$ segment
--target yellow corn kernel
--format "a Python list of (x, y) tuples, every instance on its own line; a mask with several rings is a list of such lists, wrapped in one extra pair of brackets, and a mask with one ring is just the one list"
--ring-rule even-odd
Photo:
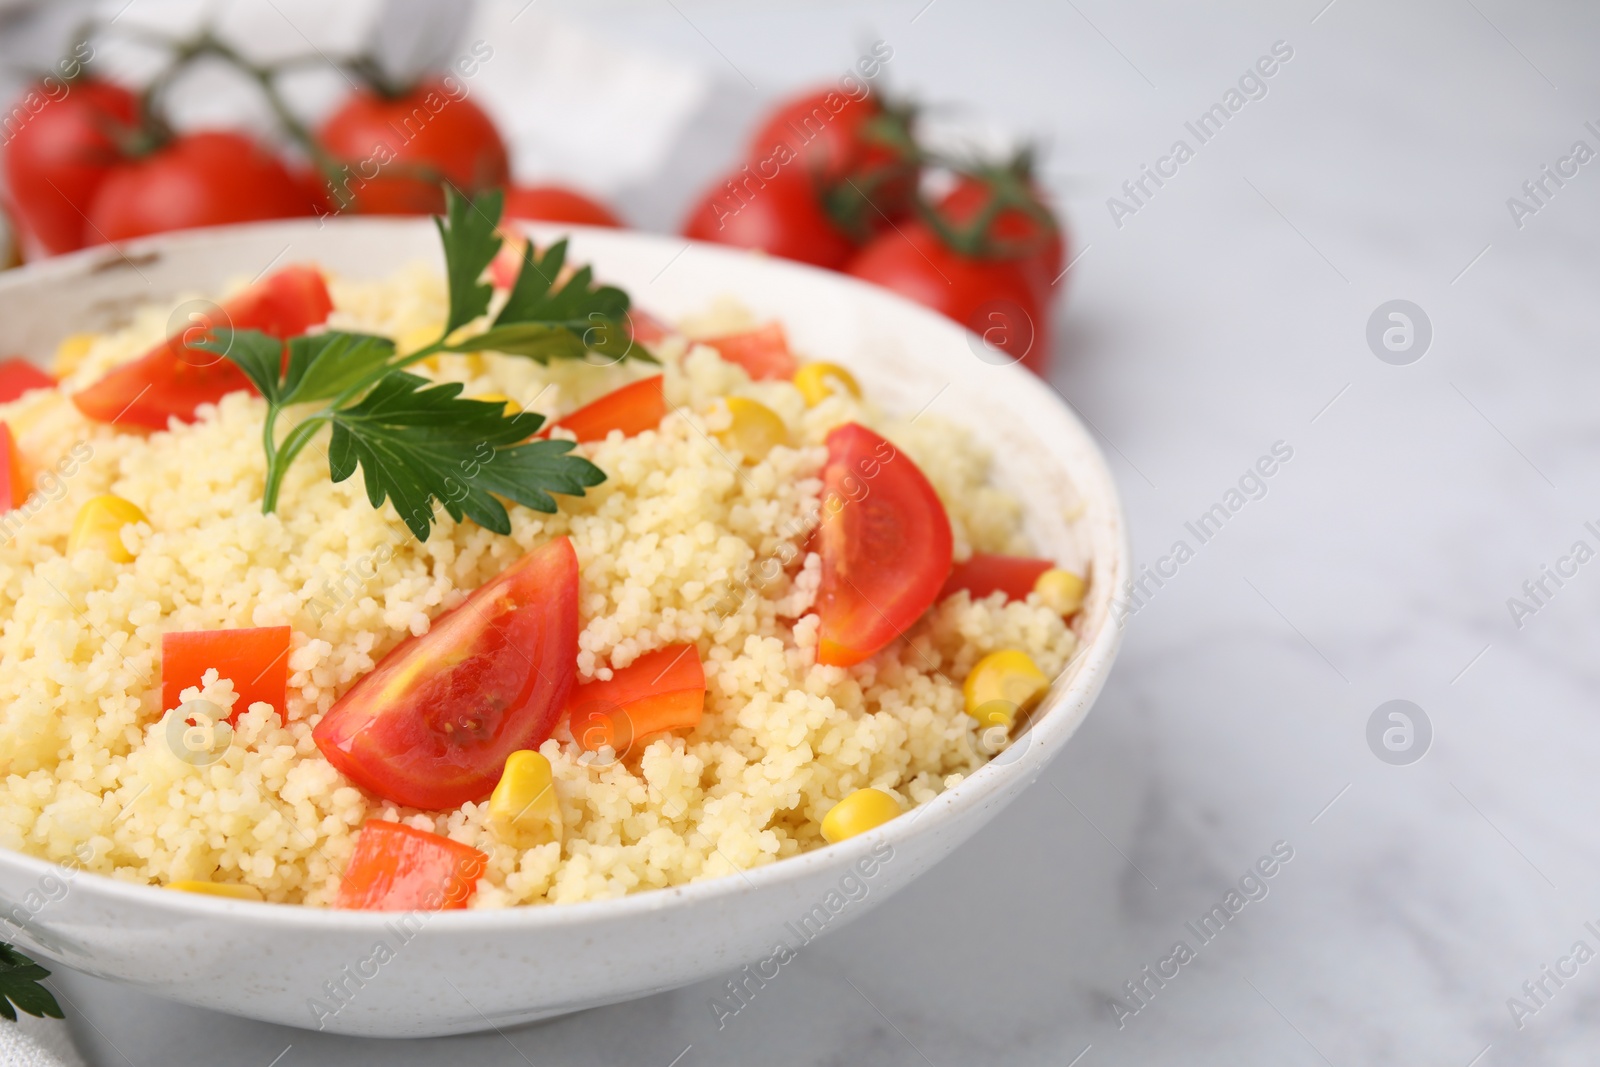
[(561, 816), (554, 789), (552, 768), (548, 759), (536, 750), (518, 750), (508, 757), (500, 780), (490, 797), (488, 819), (492, 832), (504, 843), (525, 848), (562, 838)]
[(509, 397), (502, 393), (492, 392), (471, 397), (470, 399), (485, 401), (497, 401), (503, 403), (506, 417), (510, 417), (520, 413), (522, 409), (520, 405)]
[(66, 377), (75, 371), (94, 343), (98, 335), (90, 333), (74, 333), (66, 337), (59, 343), (54, 357), (55, 373), (58, 378)]
[(858, 399), (862, 394), (858, 382), (848, 370), (836, 364), (825, 362), (807, 362), (794, 373), (793, 382), (799, 390), (808, 406), (816, 406), (833, 394), (846, 393)]
[(1034, 592), (1039, 594), (1043, 603), (1062, 616), (1069, 617), (1077, 612), (1082, 604), (1086, 586), (1083, 578), (1072, 572), (1060, 569), (1051, 569), (1041, 573), (1034, 586)]
[(865, 788), (854, 791), (834, 806), (823, 819), (821, 828), (824, 838), (830, 843), (837, 843), (875, 828), (900, 815), (900, 804), (893, 795), (876, 788)]
[(124, 563), (131, 562), (135, 557), (125, 546), (121, 537), (121, 529), (126, 525), (148, 521), (144, 513), (132, 502), (111, 494), (103, 494), (90, 499), (82, 506), (76, 516), (68, 540), (68, 554), (83, 548), (98, 548), (114, 561)]
[(976, 663), (963, 684), (966, 712), (985, 727), (1000, 726), (1010, 729), (1019, 713), (1029, 709), (1040, 700), (1049, 687), (1050, 681), (1027, 654), (1018, 650), (1008, 649), (990, 653)]
[(220, 883), (201, 880), (181, 880), (168, 883), (167, 888), (184, 892), (241, 900), (261, 902), (264, 898), (260, 891), (249, 885), (230, 883)]
[(745, 397), (729, 397), (724, 400), (731, 417), (730, 425), (716, 434), (724, 444), (739, 451), (747, 462), (760, 462), (773, 447), (789, 443), (788, 429), (782, 418), (764, 404)]

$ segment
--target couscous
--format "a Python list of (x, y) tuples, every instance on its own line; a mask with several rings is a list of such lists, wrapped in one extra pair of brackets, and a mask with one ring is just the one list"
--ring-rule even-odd
[[(252, 372), (214, 316), (173, 340), (175, 301), (139, 312), (124, 329), (67, 339), (56, 356), (58, 381), (27, 379), (0, 406), (0, 846), (129, 881), (267, 901), (341, 907), (500, 907), (609, 897), (732, 874), (878, 826), (949, 789), (1000, 749), (1020, 716), (1069, 661), (1086, 559), (1035, 560), (1023, 534), (1021, 505), (990, 482), (990, 460), (960, 428), (929, 416), (901, 420), (876, 408), (847, 369), (791, 354), (782, 327), (708, 299), (709, 312), (667, 327), (632, 312), (637, 349), (598, 359), (500, 332), (473, 303), (474, 277), (410, 266), (379, 282), (292, 267), (233, 291), (220, 304), (236, 329), (311, 336), (301, 371), (350, 386), (332, 361), (400, 359), (443, 336), (486, 338), (437, 347), (394, 402), (468, 412), (478, 428), (479, 468), (455, 472), (461, 494), (407, 483), (413, 455), (389, 447), (350, 416), (329, 431), (294, 408), (294, 358), (280, 372), (277, 340)], [(160, 352), (178, 360), (126, 401), (104, 385)], [(379, 395), (395, 378), (340, 399), (382, 423)], [(416, 416), (396, 449), (451, 431)], [(487, 316), (529, 295), (496, 288)]]

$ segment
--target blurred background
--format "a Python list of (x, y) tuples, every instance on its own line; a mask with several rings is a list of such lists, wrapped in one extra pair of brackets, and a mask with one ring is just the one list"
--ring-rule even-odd
[[(403, 179), (460, 164), (462, 184), (563, 187), (636, 228), (761, 244), (912, 291), (915, 243), (970, 280), (957, 319), (1001, 311), (1002, 354), (1038, 368), (1099, 437), (1122, 487), (1142, 580), (1123, 595), (1126, 647), (1103, 697), (1064, 757), (1016, 805), (924, 879), (803, 956), (725, 1026), (709, 1008), (720, 981), (509, 1032), (400, 1045), (330, 1037), (209, 1015), (66, 973), (56, 978), (79, 1044), (94, 1063), (319, 1064), (1052, 1064), (1590, 1064), (1600, 1031), (1600, 965), (1570, 962), (1600, 946), (1600, 850), (1595, 645), (1600, 576), (1572, 562), (1578, 541), (1600, 549), (1594, 409), (1600, 129), (1600, 7), (1575, 3), (1445, 0), (1210, 4), (913, 0), (905, 3), (373, 2), (119, 0), (0, 5), (5, 99), (65, 83), (81, 25), (97, 17), (89, 71), (161, 103), (156, 140), (227, 128), (265, 148), (211, 182), (60, 212), (61, 231), (83, 244), (192, 219), (169, 206), (225, 211), (248, 182), (295, 182), (282, 213), (413, 209)], [(847, 77), (872, 83), (859, 137), (809, 169), (813, 182), (758, 227), (722, 182), (771, 150), (757, 134), (795, 100), (848, 89)], [(326, 169), (363, 160), (386, 101), (429, 79), (489, 122), (398, 177), (385, 204), (342, 204)], [(28, 126), (26, 103), (3, 147), (16, 246), (45, 255), (11, 169)], [(1234, 915), (1220, 935), (1191, 932), (1220, 903)], [(581, 210), (547, 192), (528, 211)], [(903, 196), (908, 166), (926, 205)]]

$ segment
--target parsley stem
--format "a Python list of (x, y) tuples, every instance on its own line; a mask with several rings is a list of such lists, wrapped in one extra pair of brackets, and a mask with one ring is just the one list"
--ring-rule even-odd
[(379, 381), (392, 372), (403, 369), (444, 350), (446, 338), (441, 338), (431, 344), (400, 358), (384, 364), (347, 389), (329, 403), (330, 409), (339, 409), (362, 395)]
[[(267, 478), (263, 494), (263, 514), (269, 514), (275, 511), (283, 479), (297, 456), (321, 429), (322, 424), (331, 420), (333, 412), (329, 410), (312, 415), (291, 430), (274, 453), (270, 454)], [(276, 412), (269, 413), (269, 424)]]

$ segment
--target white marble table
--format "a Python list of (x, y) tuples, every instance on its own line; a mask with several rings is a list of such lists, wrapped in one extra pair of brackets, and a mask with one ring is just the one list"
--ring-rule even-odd
[[(689, 189), (727, 157), (739, 122), (767, 95), (844, 70), (860, 41), (892, 41), (894, 84), (1036, 133), (1050, 143), (1050, 183), (1069, 207), (1082, 255), (1071, 273), (1054, 383), (1104, 436), (1126, 496), (1139, 561), (1156, 566), (1181, 538), (1195, 551), (1130, 619), (1124, 655), (1097, 709), (1062, 761), (988, 831), (898, 898), (810, 951), (719, 1032), (708, 1006), (716, 982), (503, 1034), (400, 1045), (333, 1038), (175, 1008), (83, 978), (65, 977), (80, 1039), (99, 1064), (636, 1064), (647, 1067), (788, 1063), (1123, 1065), (1593, 1064), (1600, 962), (1562, 964), (1578, 940), (1600, 950), (1600, 840), (1595, 655), (1600, 562), (1585, 564), (1533, 603), (1522, 589), (1600, 528), (1597, 327), (1600, 161), (1583, 167), (1517, 227), (1506, 200), (1600, 127), (1600, 8), (1490, 0), (1393, 5), (1347, 0), (1229, 6), (1087, 0), (1020, 6), (961, 0), (767, 9), (677, 1), (559, 9), (635, 43), (702, 65), (720, 84), (713, 104), (662, 178), (624, 191), (623, 204), (652, 228), (673, 226)], [(1421, 306), (1434, 332), (1425, 357), (1404, 366), (1379, 360), (1366, 341), (1368, 317), (1393, 298)], [(1369, 717), (1391, 699), (1414, 701), (1432, 725), (1429, 751), (1407, 766), (1380, 760), (1367, 741)], [(1204, 145), (1186, 129), (1280, 40), (1294, 53)], [(1188, 528), (1280, 441), (1293, 453), (1203, 544)], [(1191, 930), (1276, 844), (1291, 855), (1208, 943)], [(1106, 199), (1187, 138), (1194, 155), (1116, 226)], [(1513, 619), (1508, 597), (1538, 609)], [(1544, 966), (1577, 971), (1556, 985)]]

